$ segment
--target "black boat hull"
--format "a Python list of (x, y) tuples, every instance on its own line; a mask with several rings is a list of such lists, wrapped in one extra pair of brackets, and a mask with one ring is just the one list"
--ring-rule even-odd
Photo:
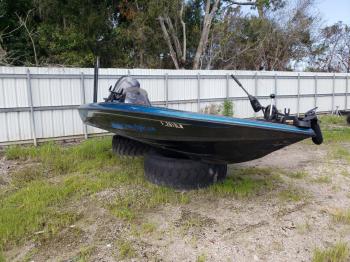
[(93, 126), (151, 145), (155, 147), (184, 154), (192, 158), (214, 163), (236, 163), (248, 161), (259, 158), (279, 149), (315, 135), (311, 128), (300, 128), (293, 126), (254, 120), (232, 118), (206, 115), (162, 108), (128, 104), (104, 103), (81, 105), (79, 112), (84, 123)]

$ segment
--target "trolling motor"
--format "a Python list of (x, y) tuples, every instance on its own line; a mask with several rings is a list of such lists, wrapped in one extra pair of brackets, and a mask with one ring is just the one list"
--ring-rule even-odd
[(271, 103), (266, 107), (262, 106), (256, 97), (251, 95), (243, 86), (239, 80), (235, 76), (231, 74), (232, 79), (236, 82), (247, 95), (254, 112), (262, 111), (266, 121), (274, 122), (284, 124), (291, 124), (298, 127), (305, 128), (311, 128), (315, 131), (315, 135), (312, 139), (314, 143), (319, 145), (323, 142), (323, 138), (321, 130), (318, 121), (317, 117), (316, 112), (317, 107), (314, 108), (306, 112), (303, 117), (298, 117), (290, 114), (290, 109), (284, 109), (284, 113), (279, 112), (274, 104), (275, 94), (270, 94)]

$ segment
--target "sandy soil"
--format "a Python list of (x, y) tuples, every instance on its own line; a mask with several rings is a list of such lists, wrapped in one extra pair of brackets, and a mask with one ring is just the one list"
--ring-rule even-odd
[[(330, 159), (327, 146), (316, 146), (305, 143), (300, 143), (276, 152), (261, 159), (238, 165), (243, 166), (273, 167), (288, 172), (304, 171), (308, 174), (301, 179), (290, 178), (286, 174), (272, 191), (264, 192), (253, 198), (212, 198), (194, 197), (188, 205), (167, 205), (147, 212), (139, 224), (147, 222), (156, 225), (154, 231), (135, 234), (132, 225), (121, 221), (110, 214), (106, 207), (116, 193), (111, 190), (101, 192), (80, 203), (72, 203), (72, 209), (78, 210), (81, 217), (77, 222), (59, 233), (55, 240), (41, 243), (28, 243), (24, 246), (7, 252), (6, 256), (13, 261), (22, 261), (32, 253), (30, 261), (77, 261), (78, 252), (87, 247), (90, 248), (88, 261), (121, 261), (116, 242), (122, 238), (130, 242), (135, 250), (136, 257), (125, 261), (196, 261), (203, 257), (207, 261), (310, 261), (313, 250), (317, 247), (326, 247), (341, 240), (350, 243), (350, 226), (333, 222), (331, 213), (338, 208), (345, 209), (350, 207), (349, 191), (350, 177), (344, 175), (346, 170), (350, 174), (350, 167), (343, 161)], [(303, 194), (301, 201), (286, 201), (278, 197), (279, 192), (292, 187)], [(16, 163), (5, 163), (3, 158), (0, 163), (0, 183), (7, 183), (7, 172)], [(317, 178), (327, 176), (332, 179), (327, 183), (317, 183)]]

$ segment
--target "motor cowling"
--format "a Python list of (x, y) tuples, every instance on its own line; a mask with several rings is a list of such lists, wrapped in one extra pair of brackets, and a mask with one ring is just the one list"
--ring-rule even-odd
[(123, 76), (115, 83), (114, 88), (110, 87), (110, 93), (109, 97), (104, 101), (109, 102), (113, 102), (122, 103), (137, 104), (146, 105), (150, 106), (151, 104), (148, 98), (148, 94), (147, 93), (144, 89), (140, 88), (140, 84), (138, 80), (132, 77), (128, 76)]

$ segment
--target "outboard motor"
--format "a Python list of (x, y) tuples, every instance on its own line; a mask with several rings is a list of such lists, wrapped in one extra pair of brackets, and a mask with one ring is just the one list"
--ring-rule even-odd
[(132, 77), (128, 76), (122, 76), (115, 84), (113, 89), (111, 85), (109, 89), (110, 95), (104, 100), (107, 102), (128, 103), (131, 104), (137, 104), (151, 106), (147, 93), (144, 89), (140, 88), (140, 84), (138, 80)]

